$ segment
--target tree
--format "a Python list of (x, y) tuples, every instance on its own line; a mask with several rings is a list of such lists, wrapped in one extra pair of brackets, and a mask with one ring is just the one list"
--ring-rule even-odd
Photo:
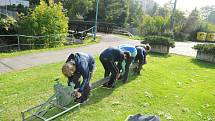
[(211, 5), (213, 6), (206, 6), (201, 8), (201, 13), (203, 17), (204, 20), (208, 21), (209, 15), (210, 17), (211, 12), (215, 11), (215, 5)]
[(68, 19), (63, 12), (62, 13), (63, 8), (62, 4), (56, 4), (52, 2), (51, 1), (49, 7), (43, 0), (42, 2), (41, 0), (40, 5), (36, 6), (36, 7), (29, 16), (22, 16), (19, 22), (19, 30), (20, 34), (28, 35), (32, 36), (36, 35), (45, 36), (45, 35), (49, 37), (37, 39), (26, 40), (26, 42), (30, 41), (33, 43), (45, 44), (45, 47), (49, 47), (60, 46), (64, 41), (67, 34), (68, 28)]
[(145, 18), (144, 19), (141, 25), (140, 26), (140, 30), (143, 35), (161, 35), (167, 31), (168, 31), (168, 28), (165, 26), (167, 25), (169, 21), (167, 20), (170, 20), (161, 16), (154, 16), (152, 17), (147, 15), (143, 17)]
[(174, 25), (174, 32), (178, 32), (182, 30), (184, 24), (186, 19), (185, 14), (183, 11), (177, 10), (176, 11), (174, 17), (174, 22), (175, 20)]
[(184, 26), (183, 27), (182, 31), (185, 33), (189, 33), (195, 30), (198, 26), (201, 20), (200, 13), (200, 12), (196, 7), (191, 13), (187, 19)]
[(72, 19), (76, 19), (80, 18), (80, 15), (82, 18), (86, 18), (85, 17), (89, 12), (90, 11), (93, 9), (92, 4), (93, 6), (93, 2), (92, 1), (94, 0), (66, 0), (62, 3), (64, 4), (64, 8), (67, 9), (67, 13), (69, 18)]

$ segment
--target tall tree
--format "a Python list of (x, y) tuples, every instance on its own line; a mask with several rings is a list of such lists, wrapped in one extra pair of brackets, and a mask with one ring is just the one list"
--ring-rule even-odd
[(69, 18), (72, 19), (80, 19), (78, 18), (83, 17), (83, 19), (85, 15), (89, 13), (88, 12), (92, 9), (93, 9), (92, 7), (93, 3), (92, 0), (66, 0), (62, 3), (64, 4), (64, 8), (67, 9), (68, 15)]
[(196, 7), (191, 13), (187, 19), (184, 26), (183, 25), (183, 30), (181, 30), (185, 33), (189, 33), (193, 31), (197, 28), (199, 24), (201, 19), (200, 14), (200, 12)]

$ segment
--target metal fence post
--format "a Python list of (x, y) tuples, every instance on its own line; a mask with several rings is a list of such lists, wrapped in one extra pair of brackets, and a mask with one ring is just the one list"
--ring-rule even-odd
[(17, 45), (18, 43), (18, 49), (20, 52), (20, 35), (18, 33), (17, 37), (18, 41)]

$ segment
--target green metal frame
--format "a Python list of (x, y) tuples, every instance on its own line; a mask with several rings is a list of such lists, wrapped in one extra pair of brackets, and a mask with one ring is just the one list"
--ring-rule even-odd
[[(75, 99), (74, 94), (74, 87), (73, 83), (70, 88), (70, 86), (64, 86), (57, 81), (60, 79), (56, 79), (57, 82), (54, 86), (55, 94), (54, 94), (45, 102), (41, 104), (31, 108), (25, 110), (21, 112), (22, 120), (23, 121), (27, 121), (35, 119), (35, 118), (40, 119), (44, 121), (49, 121), (54, 119), (76, 108), (78, 108), (79, 109), (81, 104), (79, 103), (75, 103), (74, 100)], [(94, 89), (109, 81), (109, 77), (106, 77), (106, 78), (99, 80), (95, 82), (91, 85), (91, 89)], [(45, 118), (45, 116), (49, 111), (50, 110), (54, 108), (58, 109), (62, 110), (62, 111), (48, 118)], [(71, 98), (73, 99), (68, 99), (68, 97)], [(70, 91), (69, 93), (67, 92)], [(60, 97), (62, 98), (59, 98)]]

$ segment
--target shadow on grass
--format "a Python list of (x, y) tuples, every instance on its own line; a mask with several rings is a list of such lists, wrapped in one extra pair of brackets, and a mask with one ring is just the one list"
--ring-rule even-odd
[(170, 54), (164, 54), (151, 52), (148, 54), (152, 57), (166, 58), (173, 56)]
[(215, 69), (215, 64), (213, 63), (207, 62), (202, 60), (194, 59), (195, 58), (191, 59), (191, 62), (200, 67), (203, 68)]

